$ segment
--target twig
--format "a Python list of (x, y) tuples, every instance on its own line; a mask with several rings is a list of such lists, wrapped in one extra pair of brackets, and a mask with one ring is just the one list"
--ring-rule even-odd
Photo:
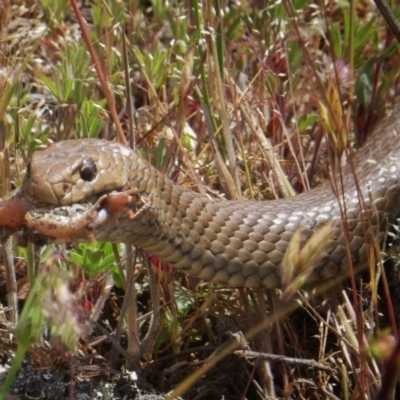
[(155, 339), (156, 335), (159, 330), (160, 320), (160, 300), (157, 288), (156, 280), (151, 265), (149, 258), (146, 253), (143, 257), (148, 273), (149, 283), (152, 302), (152, 314), (149, 327), (147, 331), (146, 335), (142, 341), (140, 351), (140, 357), (143, 357), (147, 353)]
[(400, 26), (397, 21), (392, 11), (385, 0), (374, 0), (375, 3), (378, 9), (384, 18), (390, 29), (398, 42), (400, 43)]
[(301, 359), (297, 358), (287, 357), (280, 355), (259, 352), (246, 350), (238, 350), (233, 353), (245, 358), (254, 358), (266, 360), (277, 363), (278, 362), (285, 363), (289, 365), (298, 366), (309, 368), (322, 370), (328, 372), (333, 375), (337, 375), (337, 369), (331, 367), (323, 364), (319, 363), (312, 359)]
[(101, 67), (100, 61), (95, 51), (91, 40), (87, 31), (86, 26), (81, 14), (78, 6), (76, 0), (70, 0), (73, 9), (77, 19), (79, 25), (81, 29), (83, 39), (87, 47), (94, 65), (96, 71), (97, 77), (98, 77), (111, 114), (114, 123), (116, 128), (116, 131), (119, 142), (126, 145), (127, 141), (126, 139), (119, 120), (115, 105), (115, 101), (112, 93), (109, 87)]

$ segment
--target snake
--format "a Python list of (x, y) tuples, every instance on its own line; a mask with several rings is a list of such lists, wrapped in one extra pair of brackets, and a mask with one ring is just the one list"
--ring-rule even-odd
[[(230, 200), (215, 198), (182, 187), (161, 173), (128, 147), (117, 142), (100, 139), (81, 139), (60, 141), (51, 145), (44, 150), (34, 152), (28, 164), (25, 177), (16, 195), (0, 206), (0, 222), (10, 208), (3, 205), (8, 203), (24, 204), (14, 225), (54, 238), (73, 241), (100, 240), (116, 243), (127, 242), (146, 251), (174, 268), (203, 280), (235, 287), (264, 288), (279, 288), (283, 286), (288, 268), (286, 255), (297, 232), (299, 252), (312, 240), (323, 242), (305, 276), (305, 282), (313, 282), (349, 274), (349, 263), (365, 263), (371, 245), (382, 245), (389, 229), (400, 214), (400, 116), (394, 112), (379, 123), (364, 146), (349, 155), (347, 164), (331, 179), (304, 193), (288, 198), (264, 201)], [(302, 266), (290, 266), (294, 277), (303, 273)], [(329, 224), (329, 236), (320, 239), (321, 229)]]

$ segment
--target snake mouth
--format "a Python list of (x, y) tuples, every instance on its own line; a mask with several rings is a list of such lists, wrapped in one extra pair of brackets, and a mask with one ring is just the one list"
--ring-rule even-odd
[(25, 213), (24, 222), (29, 231), (33, 231), (43, 236), (65, 241), (89, 240), (94, 241), (95, 239), (94, 233), (101, 225), (110, 219), (110, 214), (107, 210), (106, 205), (102, 205), (108, 195), (103, 195), (99, 196), (92, 196), (88, 201), (62, 206), (33, 206)]
[(1, 200), (0, 205), (0, 227), (2, 230), (1, 235), (7, 236), (18, 231), (23, 230), (49, 238), (65, 241), (88, 240), (94, 240), (94, 232), (104, 223), (110, 219), (110, 213), (107, 209), (107, 203), (103, 201), (110, 195), (106, 194), (94, 196), (84, 202), (63, 206), (58, 206), (42, 204), (38, 205), (31, 201), (20, 188)]
[(116, 225), (120, 217), (134, 219), (141, 210), (148, 206), (148, 199), (138, 195), (136, 188), (118, 192), (111, 192), (91, 196), (83, 202), (60, 206), (56, 206), (48, 204), (37, 204), (28, 198), (22, 189), (18, 189), (0, 203), (0, 228), (5, 227), (12, 231), (16, 231), (24, 229), (48, 238), (58, 239), (62, 241), (95, 240), (97, 230), (112, 219)]
[[(35, 205), (29, 202), (27, 206), (20, 200), (24, 199), (23, 193), (16, 203), (14, 199), (15, 206), (20, 209), (18, 221), (16, 228), (21, 228), (23, 224), (28, 230), (39, 234), (46, 237), (57, 239), (61, 241), (75, 241), (88, 240), (95, 241), (97, 232), (106, 224), (110, 221), (116, 225), (120, 218), (125, 218), (134, 219), (142, 209), (148, 205), (147, 200), (137, 195), (137, 189), (130, 189), (125, 191), (94, 195), (87, 199), (83, 202), (60, 206), (46, 205)], [(134, 212), (131, 208), (139, 211)]]

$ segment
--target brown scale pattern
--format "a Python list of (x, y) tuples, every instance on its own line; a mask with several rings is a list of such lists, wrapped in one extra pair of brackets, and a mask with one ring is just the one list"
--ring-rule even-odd
[[(44, 151), (35, 153), (32, 158), (27, 176), (22, 186), (25, 195), (33, 202), (48, 207), (68, 206), (73, 203), (78, 203), (96, 194), (135, 187), (143, 198), (149, 198), (151, 205), (132, 221), (122, 212), (117, 226), (110, 218), (95, 231), (96, 238), (116, 242), (129, 241), (153, 254), (174, 267), (205, 280), (223, 283), (232, 286), (276, 288), (280, 286), (282, 273), (285, 267), (282, 262), (289, 241), (296, 230), (300, 228), (303, 246), (316, 230), (328, 222), (332, 223), (333, 233), (314, 268), (309, 280), (320, 280), (335, 276), (347, 270), (346, 245), (345, 234), (338, 202), (328, 182), (311, 191), (292, 198), (266, 202), (228, 201), (208, 198), (178, 186), (157, 171), (129, 149), (117, 143), (98, 140), (76, 140), (56, 143)], [(352, 259), (358, 263), (366, 259), (365, 249), (372, 237), (383, 238), (388, 226), (399, 214), (400, 184), (399, 180), (400, 162), (400, 116), (392, 116), (381, 123), (365, 147), (356, 153), (352, 159), (365, 207), (360, 207), (359, 193), (354, 182), (354, 177), (349, 167), (343, 168), (344, 200)], [(80, 179), (79, 170), (85, 157), (90, 157), (97, 166), (97, 175), (90, 183)], [(130, 208), (137, 210), (142, 205), (133, 203)]]

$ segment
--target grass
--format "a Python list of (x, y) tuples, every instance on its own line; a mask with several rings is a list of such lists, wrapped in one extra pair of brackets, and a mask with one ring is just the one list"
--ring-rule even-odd
[[(33, 0), (28, 8), (23, 2), (4, 3), (0, 32), (0, 66), (1, 192), (5, 194), (20, 184), (24, 166), (30, 154), (48, 141), (85, 137), (102, 137), (129, 142), (142, 156), (181, 185), (207, 194), (233, 199), (267, 199), (285, 197), (310, 189), (326, 178), (326, 163), (340, 163), (349, 145), (363, 143), (374, 124), (395, 99), (399, 83), (398, 45), (372, 4), (328, 2), (324, 5), (302, 0), (277, 2), (141, 1), (95, 1), (88, 7), (74, 8), (68, 4)], [(92, 312), (100, 315), (91, 334), (67, 349), (81, 349), (80, 367), (96, 365), (89, 356), (93, 350), (103, 358), (106, 369), (136, 368), (143, 381), (162, 392), (184, 393), (187, 399), (282, 398), (374, 398), (380, 387), (383, 365), (390, 355), (396, 329), (388, 291), (377, 292), (386, 283), (378, 271), (329, 286), (300, 291), (303, 282), (294, 282), (289, 270), (284, 291), (262, 291), (226, 288), (201, 282), (174, 272), (158, 261), (136, 253), (126, 257), (130, 247), (105, 247), (80, 244), (68, 257), (69, 249), (51, 246), (38, 258), (37, 251), (14, 248), (12, 255), (23, 277), (29, 272), (29, 280), (42, 279), (40, 273), (54, 258), (61, 261), (54, 269), (69, 270), (68, 280), (76, 304), (87, 307), (77, 323), (86, 324)], [(36, 368), (60, 368), (62, 363), (45, 358), (37, 346), (31, 349)], [(62, 334), (53, 328), (51, 353), (75, 356), (60, 345)], [(49, 316), (33, 334), (59, 323)], [(3, 343), (3, 359), (12, 356), (12, 343)], [(79, 30), (78, 24), (81, 14), (88, 17), (87, 29)], [(115, 285), (110, 294), (106, 287), (112, 276)], [(38, 303), (28, 317), (40, 312), (42, 303)], [(99, 364), (93, 373), (106, 379)], [(54, 301), (51, 290), (42, 302)], [(251, 350), (265, 355), (254, 360)], [(286, 357), (285, 361), (274, 359), (271, 354)], [(3, 325), (13, 332), (6, 319)]]

